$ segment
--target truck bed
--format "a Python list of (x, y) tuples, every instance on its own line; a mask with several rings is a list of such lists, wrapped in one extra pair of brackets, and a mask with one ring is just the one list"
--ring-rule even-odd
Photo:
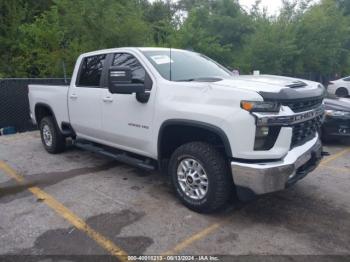
[(49, 106), (54, 113), (57, 121), (57, 123), (69, 122), (69, 116), (68, 112), (67, 99), (69, 87), (68, 85), (37, 85), (28, 85), (29, 93), (29, 100), (31, 116), (35, 124), (35, 110), (34, 106), (40, 103)]

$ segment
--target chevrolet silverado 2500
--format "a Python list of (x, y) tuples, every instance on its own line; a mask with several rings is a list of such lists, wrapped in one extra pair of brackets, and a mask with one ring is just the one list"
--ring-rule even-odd
[(235, 193), (240, 198), (283, 190), (305, 176), (316, 167), (321, 157), (322, 146), (319, 141), (318, 130), (322, 122), (324, 111), (323, 105), (324, 87), (316, 82), (269, 75), (251, 76), (232, 76), (229, 71), (204, 55), (184, 50), (156, 48), (117, 48), (82, 54), (77, 60), (70, 86), (29, 85), (29, 94), (31, 118), (39, 126), (43, 145), (50, 154), (64, 151), (67, 137), (71, 137), (76, 146), (95, 151), (133, 165), (150, 170), (157, 168), (169, 174), (177, 195), (186, 206), (199, 212), (211, 212), (225, 205), (231, 194)]

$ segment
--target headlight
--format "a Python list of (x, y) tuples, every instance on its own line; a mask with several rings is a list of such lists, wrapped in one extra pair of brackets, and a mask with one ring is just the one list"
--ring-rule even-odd
[(328, 116), (350, 116), (350, 112), (343, 111), (331, 110), (325, 110), (325, 114)]
[(280, 104), (276, 102), (255, 101), (241, 101), (241, 108), (250, 112), (279, 112), (280, 110)]

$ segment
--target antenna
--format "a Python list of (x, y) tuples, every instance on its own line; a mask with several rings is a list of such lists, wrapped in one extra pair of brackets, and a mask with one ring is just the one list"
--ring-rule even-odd
[(170, 65), (170, 81), (172, 81), (172, 48), (170, 43), (170, 59), (169, 63)]

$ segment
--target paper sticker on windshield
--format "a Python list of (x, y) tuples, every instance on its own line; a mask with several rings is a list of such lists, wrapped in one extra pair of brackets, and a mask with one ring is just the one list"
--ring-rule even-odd
[(161, 65), (159, 64), (164, 64), (173, 63), (174, 61), (170, 59), (170, 57), (166, 55), (158, 55), (154, 56), (151, 56), (151, 58), (156, 64)]

